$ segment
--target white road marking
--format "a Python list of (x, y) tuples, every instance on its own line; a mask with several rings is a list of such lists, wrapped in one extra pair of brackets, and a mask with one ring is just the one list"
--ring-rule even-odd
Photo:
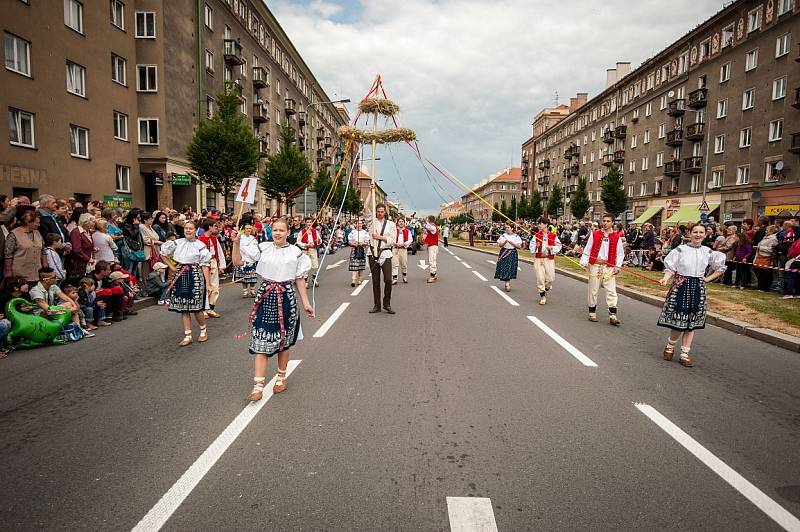
[(496, 286), (492, 285), (491, 288), (507, 301), (507, 302), (513, 306), (519, 306), (519, 304), (510, 297)]
[(559, 344), (568, 352), (584, 365), (588, 367), (597, 367), (597, 364), (589, 358), (558, 334), (540, 320), (534, 316), (527, 316), (528, 319)]
[(473, 272), (477, 277), (483, 281), (487, 281), (487, 278), (486, 278), (479, 273), (478, 271), (474, 270), (473, 271)]
[(425, 260), (420, 258), (418, 266), (422, 269), (427, 269), (428, 267)]
[(455, 254), (451, 251), (446, 247), (444, 248), (446, 252), (452, 255), (453, 255)]
[[(187, 497), (230, 446), (238, 437), (273, 395), (272, 388), (277, 377), (273, 377), (265, 387), (261, 401), (249, 403), (202, 454), (159, 500), (132, 530), (136, 532), (154, 532), (160, 530)], [(287, 376), (292, 374), (301, 361), (297, 360), (290, 360), (287, 367)]]
[(459, 257), (455, 255), (453, 255), (454, 258), (459, 261), (461, 261), (463, 260)]
[(465, 262), (461, 262), (466, 268), (471, 269), (471, 266)]
[(345, 262), (345, 259), (341, 259), (343, 260), (340, 260), (335, 263), (326, 266), (326, 271), (331, 269), (339, 267), (341, 264)]
[(350, 303), (346, 302), (340, 305), (337, 309), (323, 324), (313, 335), (314, 338), (318, 338), (323, 337), (345, 310), (349, 307)]
[(496, 261), (492, 260), (486, 259), (487, 262), (491, 264), (495, 264), (496, 266)]
[(497, 532), (497, 527), (492, 508), (491, 499), (487, 498), (469, 497), (446, 497), (451, 532)]
[(370, 282), (370, 280), (368, 279), (364, 279), (355, 289), (351, 294), (351, 296), (356, 296), (362, 291), (366, 284)]
[(518, 271), (522, 271), (522, 268), (520, 267), (518, 267)]
[(637, 408), (686, 449), (773, 520), (787, 531), (800, 531), (800, 520), (722, 461), (689, 435), (651, 406), (646, 404), (634, 403)]

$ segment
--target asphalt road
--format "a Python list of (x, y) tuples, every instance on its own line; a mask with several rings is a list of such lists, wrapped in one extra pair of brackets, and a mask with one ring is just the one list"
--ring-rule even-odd
[[(179, 319), (159, 306), (74, 345), (13, 353), (0, 364), (0, 528), (7, 530), (145, 530), (264, 530), (447, 530), (476, 516), (458, 512), (449, 497), (486, 498), (496, 530), (776, 530), (800, 526), (800, 356), (712, 326), (697, 334), (693, 369), (660, 360), (666, 331), (655, 325), (659, 309), (624, 297), (620, 299), (621, 328), (586, 321), (586, 284), (559, 275), (547, 306), (538, 306), (532, 267), (524, 265), (508, 296), (518, 307), (494, 291), (492, 256), (453, 248), (440, 251), (440, 282), (429, 286), (419, 262), (425, 254), (410, 256), (410, 284), (396, 286), (392, 303), (397, 315), (371, 315), (371, 284), (352, 296), (346, 262), (325, 272), (317, 296), (317, 318), (303, 320), (305, 337), (292, 352), (299, 363), (289, 378), (289, 390), (255, 407), (244, 408), (253, 377), (244, 333), (249, 306), (236, 287), (225, 288), (218, 307), (224, 318), (210, 322), (210, 342), (179, 349)], [(321, 337), (312, 337), (344, 303), (349, 303)], [(328, 259), (328, 265), (347, 258), (342, 250)], [(231, 422), (252, 415), (250, 423)]]

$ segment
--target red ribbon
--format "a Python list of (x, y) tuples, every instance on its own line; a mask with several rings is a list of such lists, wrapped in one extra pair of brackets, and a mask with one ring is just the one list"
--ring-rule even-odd
[(280, 334), (280, 339), (279, 348), (284, 347), (286, 338), (285, 324), (283, 318), (283, 295), (286, 291), (286, 287), (283, 283), (272, 281), (265, 281), (262, 294), (255, 303), (253, 308), (249, 315), (249, 330), (252, 330), (254, 321), (257, 314), (258, 310), (263, 303), (272, 292), (276, 292), (277, 300), (278, 318)]

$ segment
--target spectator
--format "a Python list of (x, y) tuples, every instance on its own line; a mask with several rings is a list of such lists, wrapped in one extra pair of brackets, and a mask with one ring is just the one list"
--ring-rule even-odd
[(153, 215), (154, 221), (153, 228), (158, 235), (158, 239), (162, 242), (166, 242), (166, 234), (174, 229), (169, 222), (168, 217), (166, 213), (162, 211), (155, 211)]
[(45, 252), (47, 260), (47, 266), (54, 270), (59, 285), (66, 277), (66, 272), (62, 263), (62, 259), (58, 252), (63, 246), (60, 236), (54, 232), (47, 235), (47, 245)]
[(47, 264), (44, 248), (44, 240), (39, 232), (40, 214), (34, 210), (23, 212), (19, 220), (19, 225), (6, 236), (5, 249), (4, 276), (9, 277), (13, 275), (25, 277), (32, 286), (38, 283), (39, 276), (38, 270)]
[(109, 280), (111, 273), (111, 263), (104, 261), (98, 261), (95, 265), (94, 271), (90, 277), (95, 281), (96, 289), (96, 293), (98, 300), (106, 303), (106, 315), (112, 315), (112, 322), (118, 322), (124, 320), (123, 311), (123, 291), (122, 287), (116, 285)]
[(735, 225), (730, 225), (725, 227), (725, 239), (722, 244), (716, 250), (726, 254), (726, 263), (727, 267), (723, 279), (723, 284), (728, 285), (732, 285), (732, 276), (735, 269), (735, 254), (739, 239), (737, 235), (737, 229)]
[(12, 199), (5, 195), (0, 194), (0, 272), (4, 271), (3, 268), (4, 257), (5, 241), (13, 226), (13, 222), (16, 216), (18, 199)]
[(749, 261), (753, 251), (753, 247), (749, 238), (746, 232), (743, 231), (738, 233), (737, 237), (738, 239), (735, 251), (734, 258), (736, 265), (736, 272), (735, 285), (740, 289), (744, 289), (750, 286), (752, 281), (751, 276), (751, 268)]
[(49, 319), (53, 316), (64, 312), (57, 310), (50, 310), (54, 306), (61, 306), (71, 313), (73, 326), (68, 332), (67, 338), (76, 340), (80, 339), (83, 335), (79, 325), (79, 310), (76, 303), (68, 296), (66, 295), (56, 283), (56, 278), (53, 271), (48, 267), (41, 267), (38, 272), (40, 281), (30, 290), (31, 301), (35, 304), (34, 313), (42, 317)]
[[(70, 241), (72, 245), (72, 252), (66, 257), (65, 266), (67, 278), (71, 284), (76, 284), (85, 276), (95, 248), (92, 240), (91, 233), (95, 226), (95, 220), (93, 216), (83, 211), (79, 217), (76, 227), (70, 232)], [(73, 212), (78, 212), (78, 208)]]
[(742, 221), (741, 231), (747, 235), (748, 239), (751, 244), (755, 235), (756, 231), (754, 228), (754, 221), (748, 218)]
[(177, 238), (184, 238), (184, 230), (183, 225), (185, 222), (186, 218), (183, 214), (176, 212), (172, 212), (171, 219), (173, 229), (176, 234)]
[(95, 221), (95, 230), (92, 234), (92, 240), (94, 248), (92, 257), (96, 261), (101, 261), (116, 262), (117, 258), (116, 253), (118, 248), (113, 238), (108, 232), (109, 222), (102, 218)]
[(145, 261), (144, 244), (140, 228), (142, 210), (134, 207), (127, 214), (124, 222), (121, 227), (123, 236), (123, 244), (120, 250), (120, 261), (123, 267), (134, 275), (137, 279), (141, 279), (141, 263)]
[[(757, 287), (759, 291), (769, 292), (773, 281), (773, 270), (769, 267), (772, 265), (775, 246), (778, 244), (777, 234), (778, 230), (774, 225), (765, 226), (765, 234), (758, 244), (754, 261), (754, 267), (757, 280)], [(756, 235), (758, 238), (758, 230)]]
[[(800, 238), (797, 238), (792, 244), (787, 253), (787, 260), (785, 264), (786, 271), (784, 271), (783, 286), (783, 294), (782, 299), (796, 298), (800, 298), (800, 282), (797, 281), (800, 274), (797, 270), (800, 269)], [(797, 228), (795, 225), (794, 232), (797, 233)]]
[(85, 277), (81, 279), (78, 292), (78, 302), (87, 322), (95, 326), (110, 326), (111, 322), (107, 321), (105, 313), (106, 303), (98, 299), (97, 294), (97, 286), (95, 280), (90, 277)]
[[(58, 216), (57, 201), (54, 196), (47, 194), (40, 195), (39, 206), (39, 213), (40, 217), (39, 230), (43, 243), (47, 237), (47, 234), (54, 233), (59, 234), (66, 248), (68, 248), (69, 238), (69, 233)], [(70, 249), (65, 249), (63, 253), (69, 253)]]
[(142, 264), (142, 270), (141, 275), (144, 282), (151, 271), (151, 264), (157, 262), (160, 255), (160, 248), (164, 241), (160, 237), (154, 226), (155, 219), (152, 214), (145, 211), (142, 215), (142, 222), (139, 227), (143, 244), (144, 256), (145, 260)]
[(753, 246), (756, 247), (760, 244), (761, 240), (767, 235), (767, 229), (771, 226), (768, 218), (764, 216), (758, 218), (758, 225), (753, 238), (752, 241)]
[(167, 264), (159, 261), (154, 264), (145, 281), (145, 293), (149, 296), (157, 298), (158, 305), (162, 305), (166, 303), (166, 291), (168, 284), (166, 277)]
[[(11, 321), (6, 317), (8, 304), (12, 299), (21, 298), (30, 302), (28, 281), (24, 278), (19, 276), (5, 277), (0, 285), (0, 359), (5, 357), (11, 349), (5, 343), (5, 338), (12, 327)], [(20, 306), (19, 310), (26, 312), (32, 312), (33, 306), (27, 307)]]

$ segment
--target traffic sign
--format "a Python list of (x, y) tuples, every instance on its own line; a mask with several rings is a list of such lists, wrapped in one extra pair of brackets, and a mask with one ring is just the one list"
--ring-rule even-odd
[(706, 200), (704, 199), (698, 209), (701, 213), (708, 213), (710, 210), (709, 206)]
[(701, 212), (700, 214), (700, 218), (701, 222), (706, 223), (708, 219), (708, 214), (705, 212)]
[(236, 201), (244, 203), (252, 204), (255, 202), (257, 179), (252, 177), (243, 179), (236, 197)]

